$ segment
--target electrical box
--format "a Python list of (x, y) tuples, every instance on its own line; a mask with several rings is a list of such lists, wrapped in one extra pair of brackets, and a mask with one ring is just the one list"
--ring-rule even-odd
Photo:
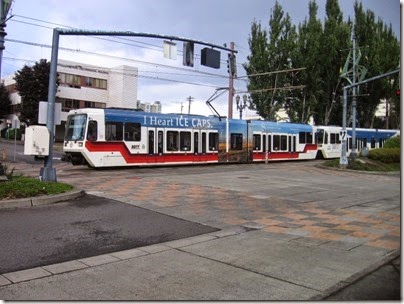
[(49, 155), (49, 141), (50, 137), (48, 128), (45, 126), (30, 126), (25, 129), (24, 155), (47, 156)]

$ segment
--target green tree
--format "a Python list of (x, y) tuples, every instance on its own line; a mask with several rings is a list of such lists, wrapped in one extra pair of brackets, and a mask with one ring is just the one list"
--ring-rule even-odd
[[(388, 27), (379, 19), (376, 23), (374, 14), (371, 10), (364, 11), (362, 4), (356, 1), (354, 6), (355, 12), (355, 31), (358, 45), (361, 47), (361, 51), (366, 54), (367, 60), (363, 63), (368, 70), (366, 78), (374, 77), (396, 69), (398, 69), (400, 58), (400, 45), (397, 39), (394, 35), (391, 25)], [(358, 97), (357, 105), (357, 118), (358, 122), (361, 127), (373, 127), (374, 116), (381, 99), (385, 98), (392, 102), (391, 105), (399, 110), (399, 104), (395, 103), (395, 89), (398, 82), (397, 74), (394, 76), (368, 83), (364, 86), (360, 87), (360, 95), (365, 95)]]
[(350, 43), (349, 26), (343, 22), (343, 16), (337, 0), (327, 0), (325, 9), (326, 13), (326, 18), (324, 24), (324, 29), (320, 39), (320, 56), (318, 59), (321, 63), (321, 67), (319, 75), (322, 80), (315, 111), (314, 120), (316, 124), (320, 125), (337, 124), (341, 124), (342, 118), (342, 103), (338, 103), (338, 93), (340, 81), (340, 69), (347, 53), (346, 51), (349, 47)]
[(9, 93), (5, 88), (4, 84), (0, 84), (0, 121), (4, 119), (7, 115), (11, 114), (10, 111), (11, 101), (9, 95)]
[(271, 15), (269, 23), (269, 29), (268, 33), (261, 28), (261, 24), (254, 21), (251, 28), (251, 34), (249, 38), (249, 45), (251, 53), (247, 58), (248, 62), (243, 65), (247, 73), (249, 82), (247, 86), (251, 94), (251, 108), (256, 110), (259, 115), (268, 120), (274, 120), (276, 112), (284, 105), (285, 97), (287, 93), (283, 88), (289, 82), (285, 74), (271, 72), (282, 70), (286, 68), (292, 59), (297, 35), (295, 27), (292, 25), (290, 16), (284, 13), (282, 8), (277, 1)]
[(20, 112), (20, 120), (30, 124), (38, 124), (38, 117), (39, 101), (48, 101), (48, 92), (50, 68), (50, 63), (45, 59), (41, 59), (40, 61), (35, 63), (32, 67), (26, 65), (15, 73), (16, 87), (21, 97), (21, 102), (19, 110)]
[(321, 39), (323, 31), (321, 22), (317, 17), (318, 6), (314, 0), (309, 3), (309, 17), (303, 23), (299, 25), (298, 52), (297, 51), (295, 61), (298, 67), (304, 67), (306, 70), (297, 74), (298, 78), (296, 82), (305, 86), (304, 90), (293, 92), (298, 96), (296, 101), (297, 101), (293, 109), (297, 115), (296, 119), (291, 121), (306, 123), (314, 112), (318, 101), (318, 97), (323, 95), (322, 86), (324, 82), (320, 73), (322, 69), (321, 55)]
[[(254, 21), (249, 39), (250, 53), (244, 66), (248, 76), (248, 88), (252, 97), (252, 106), (263, 118), (273, 120), (277, 111), (284, 106), (292, 121), (307, 122), (310, 115), (313, 115), (315, 124), (320, 125), (342, 125), (342, 88), (350, 83), (347, 79), (348, 75), (341, 72), (347, 58), (352, 58), (352, 38), (351, 31), (353, 22), (349, 19), (345, 22), (337, 0), (327, 0), (325, 5), (326, 17), (323, 23), (317, 18), (318, 6), (314, 0), (309, 3), (309, 18), (299, 25), (297, 34), (288, 14), (284, 13), (277, 1), (270, 17), (268, 32), (261, 28), (261, 24)], [(357, 54), (362, 54), (359, 61), (359, 74), (366, 79), (383, 74), (397, 68), (400, 61), (400, 48), (398, 40), (393, 34), (392, 27), (387, 27), (380, 19), (375, 23), (374, 13), (369, 10), (364, 13), (362, 4), (356, 1), (354, 5), (356, 46)], [(358, 127), (372, 127), (375, 110), (381, 99), (387, 97), (393, 110), (395, 125), (399, 126), (400, 101), (398, 97), (394, 96), (399, 80), (392, 83), (392, 79), (384, 79), (359, 87), (357, 99), (357, 111)], [(293, 62), (293, 68), (306, 68), (303, 72), (287, 73), (275, 73), (289, 64)], [(305, 89), (286, 91), (282, 89), (291, 85), (304, 85)], [(369, 97), (362, 96), (369, 93)]]

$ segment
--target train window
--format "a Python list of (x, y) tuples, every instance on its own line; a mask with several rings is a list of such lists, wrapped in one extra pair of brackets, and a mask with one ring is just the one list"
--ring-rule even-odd
[(288, 136), (288, 143), (289, 151), (292, 151), (292, 136)]
[(231, 136), (231, 149), (234, 150), (242, 150), (243, 136), (242, 134), (238, 133), (232, 133)]
[(150, 131), (149, 132), (149, 143), (148, 141), (149, 149), (149, 154), (152, 155), (154, 154), (154, 131), (152, 130)]
[(218, 150), (219, 134), (217, 133), (209, 133), (209, 151), (216, 151)]
[[(318, 129), (317, 134), (317, 143), (319, 144), (323, 144), (324, 140), (324, 137), (325, 133), (323, 129)], [(301, 142), (299, 141), (299, 143), (303, 143)]]
[(65, 140), (74, 140), (72, 141), (84, 140), (84, 135), (87, 118), (87, 115), (83, 114), (78, 114), (80, 115), (73, 115), (69, 116), (66, 125), (65, 136)]
[(125, 141), (140, 141), (141, 139), (141, 127), (140, 123), (137, 123), (127, 122), (124, 124), (125, 136)]
[(206, 134), (204, 131), (202, 134), (202, 153), (206, 153)]
[(163, 151), (163, 145), (164, 147), (163, 141), (164, 137), (163, 135), (163, 131), (158, 131), (158, 154), (161, 155), (162, 155)]
[(196, 132), (194, 132), (194, 151), (195, 153), (199, 153), (199, 134)]
[(331, 136), (330, 143), (333, 144), (340, 144), (341, 142), (339, 133), (332, 133), (330, 134)]
[(109, 141), (119, 141), (123, 139), (123, 123), (119, 122), (106, 122), (105, 131), (106, 129), (106, 140)]
[(270, 153), (271, 149), (272, 139), (272, 135), (268, 135), (268, 150)]
[(259, 134), (254, 134), (253, 137), (253, 150), (257, 151), (261, 150), (261, 135)]
[(309, 144), (313, 143), (313, 133), (311, 132), (307, 132), (306, 135), (306, 143), (311, 143)]
[(302, 144), (306, 143), (306, 132), (299, 132), (299, 143)]
[(97, 132), (98, 126), (97, 121), (91, 120), (88, 125), (87, 140), (92, 141), (96, 141), (97, 139)]
[(375, 148), (376, 146), (376, 140), (373, 136), (371, 139), (371, 148)]
[(380, 138), (379, 141), (379, 148), (382, 148), (384, 144), (384, 139)]
[[(311, 132), (299, 132), (299, 143), (301, 144), (310, 143), (310, 145), (313, 141), (313, 133)], [(323, 130), (319, 129), (321, 130), (317, 131), (321, 134), (321, 142), (323, 137)]]
[(175, 131), (167, 131), (167, 151), (178, 151), (179, 141), (179, 132)]
[(183, 151), (190, 151), (191, 149), (191, 132), (180, 132), (180, 150)]
[(273, 135), (273, 150), (277, 151), (280, 150), (280, 135)]
[(285, 135), (281, 135), (281, 149), (282, 151), (286, 151), (287, 149), (287, 136)]
[(265, 134), (263, 137), (263, 151), (266, 152), (266, 140), (267, 136)]

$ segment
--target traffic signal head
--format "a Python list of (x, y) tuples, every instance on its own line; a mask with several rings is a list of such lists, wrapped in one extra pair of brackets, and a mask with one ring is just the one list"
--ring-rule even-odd
[(231, 53), (229, 53), (228, 56), (227, 64), (228, 70), (228, 74), (232, 76), (233, 77), (237, 77), (237, 73), (236, 60), (235, 54)]

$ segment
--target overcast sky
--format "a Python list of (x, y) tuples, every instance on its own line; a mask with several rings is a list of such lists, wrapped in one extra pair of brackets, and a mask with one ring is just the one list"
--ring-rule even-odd
[[(248, 42), (252, 21), (259, 21), (266, 29), (275, 0), (117, 0), (69, 0), (13, 0), (6, 29), (7, 34), (3, 56), (1, 76), (11, 75), (26, 64), (31, 65), (42, 58), (50, 59), (50, 46), (52, 42), (52, 29), (56, 27), (70, 27), (91, 30), (140, 32), (182, 37), (219, 45), (234, 43), (237, 51), (238, 75), (242, 77), (245, 73), (241, 65), (249, 53)], [(191, 96), (195, 99), (191, 106), (191, 113), (208, 115), (213, 114), (204, 103), (215, 92), (215, 88), (228, 86), (226, 61), (227, 53), (221, 53), (221, 69), (206, 68), (200, 65), (200, 46), (195, 46), (196, 59), (194, 68), (182, 67), (182, 42), (178, 42), (178, 56), (177, 61), (163, 58), (162, 39), (128, 38), (134, 41), (103, 38), (99, 39), (88, 37), (74, 37), (60, 36), (60, 47), (71, 49), (72, 51), (59, 50), (59, 58), (108, 67), (123, 65), (139, 67), (138, 90), (138, 98), (143, 102), (161, 101), (164, 112), (180, 112), (182, 102), (184, 114), (188, 112), (187, 96)], [(392, 24), (395, 34), (400, 37), (400, 0), (361, 0), (364, 7), (371, 10), (388, 25)], [(278, 0), (284, 11), (290, 15), (293, 23), (297, 25), (307, 18), (309, 0)], [(212, 102), (221, 115), (227, 115), (228, 93)], [(354, 0), (338, 0), (345, 19), (353, 15)], [(323, 21), (326, 0), (316, 0), (319, 7), (318, 17)], [(235, 80), (235, 89), (240, 92), (245, 91), (246, 87), (245, 79)], [(115, 58), (101, 56), (98, 54), (107, 54)], [(235, 109), (232, 117), (239, 117)], [(248, 111), (248, 115), (253, 115), (253, 111)]]

